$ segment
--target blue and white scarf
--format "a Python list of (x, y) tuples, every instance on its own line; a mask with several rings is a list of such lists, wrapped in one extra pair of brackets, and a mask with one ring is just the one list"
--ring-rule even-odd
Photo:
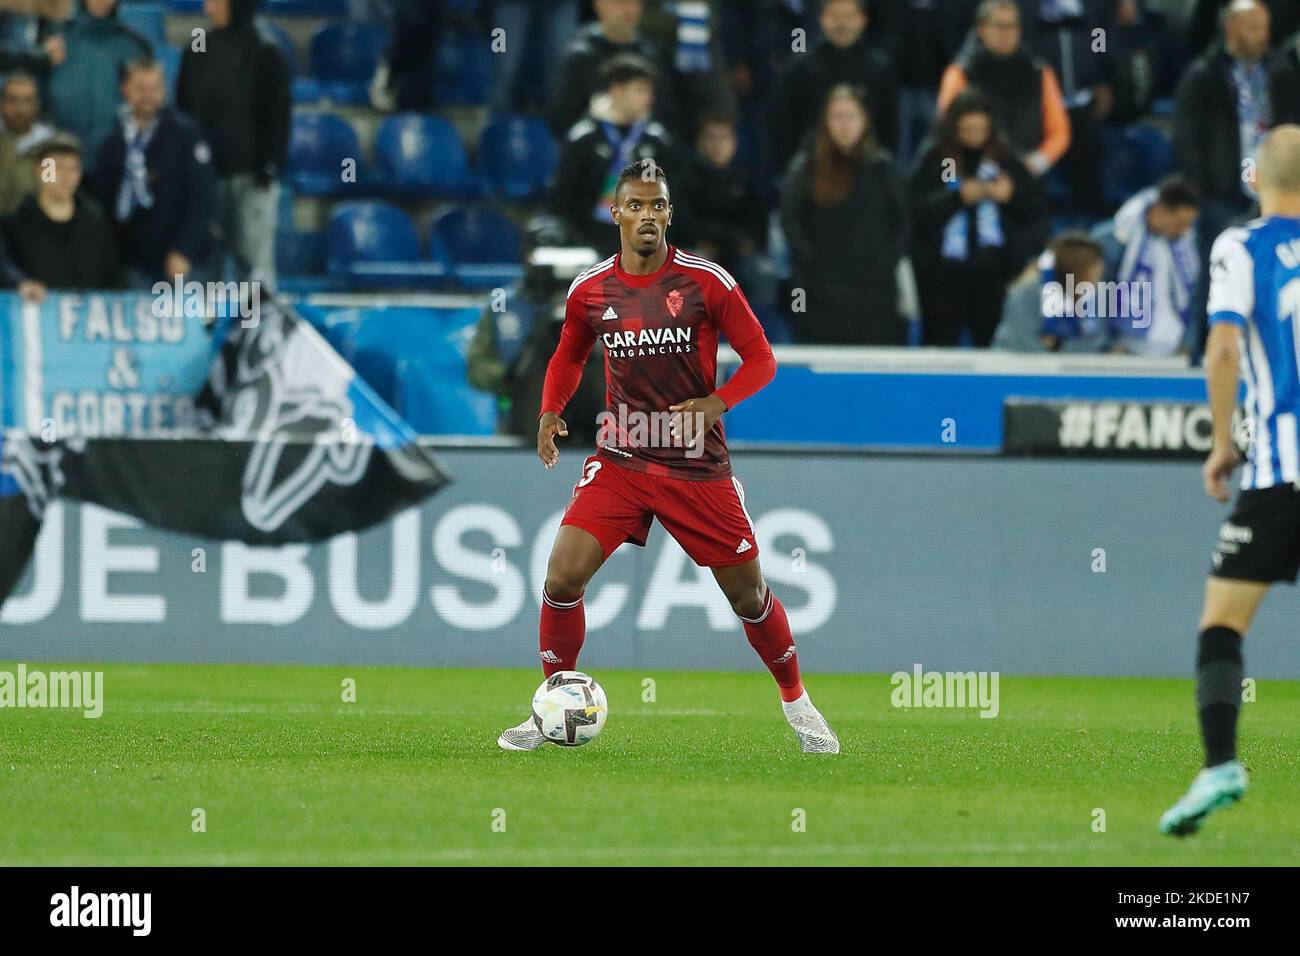
[(139, 209), (151, 209), (154, 201), (149, 187), (146, 151), (158, 126), (157, 117), (148, 127), (140, 128), (127, 106), (123, 106), (122, 125), (126, 148), (123, 177), (117, 200), (116, 214), (118, 221), (126, 221)]
[(1145, 315), (1121, 319), (1115, 322), (1115, 332), (1125, 339), (1131, 351), (1149, 355), (1172, 355), (1181, 347), (1186, 333), (1194, 291), (1201, 271), (1195, 230), (1191, 229), (1176, 241), (1151, 234), (1147, 226), (1147, 214), (1157, 200), (1157, 189), (1150, 188), (1137, 194), (1124, 204), (1115, 216), (1115, 237), (1124, 249), (1114, 278), (1132, 290), (1141, 282), (1146, 290)]
[[(974, 212), (977, 245), (982, 248), (1004, 246), (1005, 238), (1001, 222), (1001, 214), (998, 204), (989, 198), (976, 203)], [(970, 258), (969, 209), (963, 208), (951, 218), (944, 230), (941, 253), (943, 258), (952, 260), (965, 261)], [(1000, 171), (996, 163), (986, 159), (982, 161), (974, 177), (979, 181), (988, 182), (995, 181)], [(960, 191), (962, 178), (958, 177), (947, 183), (949, 190)]]
[[(1237, 98), (1240, 144), (1240, 156), (1243, 166), (1256, 158), (1260, 144), (1271, 126), (1271, 106), (1268, 82), (1268, 72), (1265, 63), (1245, 64), (1238, 60), (1231, 59), (1231, 73)], [(1242, 187), (1248, 196), (1254, 196), (1249, 184), (1243, 181)]]
[(613, 121), (597, 120), (598, 124), (612, 150), (612, 156), (607, 168), (602, 190), (593, 211), (593, 218), (606, 224), (609, 215), (607, 198), (612, 192), (621, 172), (631, 161), (632, 154), (640, 142), (649, 124), (647, 120), (638, 121), (630, 126), (625, 134)]
[(680, 0), (675, 5), (674, 10), (677, 20), (675, 66), (678, 71), (686, 73), (708, 72), (711, 68), (709, 5), (707, 0)]

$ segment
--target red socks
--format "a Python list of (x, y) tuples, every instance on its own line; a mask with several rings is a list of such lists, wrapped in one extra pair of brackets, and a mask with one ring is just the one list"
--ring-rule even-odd
[(577, 659), (585, 638), (585, 613), (582, 596), (571, 602), (558, 602), (551, 598), (544, 588), (539, 627), (539, 645), (543, 673), (548, 677), (557, 671), (577, 669)]
[(790, 629), (786, 612), (769, 587), (763, 613), (753, 620), (741, 618), (749, 642), (772, 674), (780, 689), (782, 700), (787, 703), (796, 700), (803, 695), (804, 689), (801, 681), (794, 641)]
[[(763, 614), (752, 620), (741, 618), (748, 640), (778, 684), (783, 702), (792, 702), (804, 694), (794, 642), (785, 610), (769, 587)], [(549, 677), (558, 670), (577, 670), (577, 660), (585, 638), (585, 613), (582, 597), (570, 602), (557, 602), (544, 589), (539, 628), (539, 645), (543, 673)]]

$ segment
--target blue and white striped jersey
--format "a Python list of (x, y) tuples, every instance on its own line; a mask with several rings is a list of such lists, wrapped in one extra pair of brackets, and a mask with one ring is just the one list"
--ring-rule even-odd
[(1297, 434), (1297, 415), (1300, 410), (1300, 374), (1297, 370), (1297, 354), (1300, 349), (1300, 219), (1270, 217), (1256, 220), (1244, 227), (1228, 229), (1216, 239), (1211, 256), (1210, 291), (1207, 311), (1210, 322), (1230, 322), (1242, 328), (1241, 372), (1246, 389), (1244, 414), (1252, 424), (1250, 444), (1241, 481), (1241, 489), (1265, 489), (1279, 484), (1300, 482), (1300, 446)]

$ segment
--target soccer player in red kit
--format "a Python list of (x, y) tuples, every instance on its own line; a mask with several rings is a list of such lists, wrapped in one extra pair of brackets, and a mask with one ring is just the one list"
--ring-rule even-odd
[[(551, 551), (540, 618), (540, 655), (545, 675), (575, 669), (585, 635), (584, 588), (606, 559), (626, 541), (643, 547), (655, 517), (697, 565), (709, 567), (743, 625), (748, 640), (777, 682), (785, 715), (806, 753), (839, 753), (839, 741), (804, 690), (787, 615), (761, 574), (755, 532), (744, 504), (744, 489), (732, 473), (720, 415), (771, 382), (777, 367), (766, 337), (736, 281), (722, 267), (669, 245), (666, 234), (673, 213), (664, 172), (649, 159), (624, 168), (616, 183), (610, 212), (620, 231), (621, 251), (578, 276), (569, 289), (561, 338), (546, 372), (537, 443), (538, 455), (548, 469), (559, 461), (554, 438), (568, 435), (560, 414), (574, 393), (597, 336), (606, 349), (607, 410), (601, 417), (596, 453), (585, 461)], [(498, 744), (506, 750), (533, 750), (545, 740), (532, 718), (501, 733)], [(715, 389), (718, 334), (724, 335), (744, 361), (728, 383)]]

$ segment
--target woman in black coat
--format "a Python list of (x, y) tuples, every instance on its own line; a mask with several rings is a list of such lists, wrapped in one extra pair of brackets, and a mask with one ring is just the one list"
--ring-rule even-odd
[(933, 138), (922, 148), (910, 177), (909, 190), (913, 219), (912, 256), (923, 316), (922, 340), (924, 345), (957, 346), (963, 328), (968, 330), (974, 346), (988, 347), (1000, 320), (1007, 285), (1022, 269), (1046, 230), (1041, 189), (994, 125), (992, 113), (984, 97), (975, 89), (966, 89), (955, 98), (937, 124)]
[(907, 242), (904, 190), (887, 153), (876, 146), (866, 105), (861, 94), (845, 84), (830, 89), (818, 130), (791, 164), (782, 187), (781, 219), (792, 258), (792, 324), (797, 343), (808, 344), (904, 345), (907, 339), (906, 323), (898, 311), (897, 268)]

